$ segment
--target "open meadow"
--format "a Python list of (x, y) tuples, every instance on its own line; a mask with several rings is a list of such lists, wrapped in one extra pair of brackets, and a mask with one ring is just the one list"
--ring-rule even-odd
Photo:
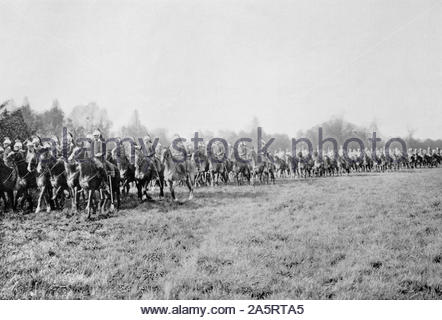
[[(279, 180), (276, 185), (240, 186), (233, 185), (196, 189), (194, 200), (173, 204), (167, 192), (165, 200), (137, 204), (135, 199), (123, 201), (121, 211), (104, 216), (95, 216), (88, 222), (84, 213), (72, 217), (68, 211), (25, 215), (9, 212), (0, 216), (0, 299), (442, 299), (442, 168), (378, 174), (374, 173), (300, 180)], [(187, 198), (187, 192), (179, 187), (177, 194), (180, 199)]]

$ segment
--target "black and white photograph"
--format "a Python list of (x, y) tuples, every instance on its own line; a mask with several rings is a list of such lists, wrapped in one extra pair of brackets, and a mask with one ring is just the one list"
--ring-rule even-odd
[(375, 309), (379, 318), (436, 317), (442, 310), (442, 85), (442, 0), (0, 0), (0, 308), (7, 318), (59, 319), (66, 316), (141, 319), (247, 319), (330, 318), (343, 319), (372, 317)]

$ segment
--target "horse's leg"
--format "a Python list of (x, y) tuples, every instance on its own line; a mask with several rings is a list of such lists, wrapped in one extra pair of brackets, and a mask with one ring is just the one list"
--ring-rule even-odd
[(72, 202), (71, 211), (75, 214), (77, 213), (78, 209), (78, 201), (77, 197), (78, 193), (77, 186), (73, 186), (75, 187), (71, 188), (72, 198)]
[(137, 189), (137, 193), (139, 201), (142, 202), (143, 200), (142, 191), (143, 187), (142, 185), (142, 181), (138, 181), (136, 184)]
[(85, 203), (85, 199), (84, 192), (82, 189), (77, 186), (75, 187), (76, 197), (76, 206), (77, 210), (80, 210), (81, 206), (80, 199), (81, 196), (83, 200), (82, 202), (83, 204)]
[(49, 208), (49, 210), (47, 206), (47, 210), (48, 214), (51, 210), (55, 210), (56, 208), (56, 203), (52, 200), (53, 190), (52, 186), (48, 186), (46, 190), (46, 194), (45, 198), (47, 205)]
[(208, 172), (206, 171), (204, 171), (202, 175), (202, 179), (203, 185), (207, 186), (208, 184), (208, 180), (209, 180), (208, 176)]
[[(17, 207), (19, 206), (22, 211), (24, 210), (24, 205), (28, 198), (26, 190), (28, 190), (25, 188), (21, 190), (19, 190), (17, 191), (15, 196), (16, 206)], [(21, 197), (21, 199), (19, 198)], [(19, 200), (20, 199), (20, 202)]]
[(112, 205), (111, 200), (110, 193), (105, 190), (103, 192), (104, 199), (102, 200), (104, 200), (101, 208), (101, 212), (104, 213), (106, 212), (106, 206), (108, 202), (111, 203), (111, 207), (113, 204)]
[(235, 174), (235, 178), (237, 182), (238, 187), (240, 185), (240, 181), (239, 177), (240, 173), (240, 170), (238, 170)]
[(248, 183), (249, 185), (253, 185), (253, 175), (252, 170), (249, 166), (246, 170), (247, 174), (246, 179), (247, 177)]
[(88, 190), (88, 196), (86, 209), (87, 213), (87, 218), (90, 219), (91, 215), (91, 204), (93, 193), (92, 189)]
[(195, 182), (194, 187), (197, 188), (198, 186), (198, 184), (200, 176), (200, 172), (199, 170), (196, 174), (195, 178)]
[(17, 211), (16, 210), (16, 205), (15, 201), (14, 192), (13, 190), (9, 190), (8, 192), (7, 190), (8, 197), (10, 200), (10, 201), (12, 208), (13, 212)]
[(54, 203), (55, 210), (59, 210), (60, 209), (59, 204), (59, 200), (56, 193), (55, 192), (52, 196), (48, 196), (50, 197), (49, 201), (52, 203)]
[(46, 188), (47, 187), (43, 186), (40, 191), (40, 192), (37, 203), (37, 207), (35, 213), (39, 213), (41, 210), (41, 203), (43, 199), (44, 193), (45, 195)]
[(59, 186), (55, 191), (53, 194), (52, 199), (53, 201), (57, 201), (56, 200), (61, 189), (61, 186)]
[(97, 206), (98, 208), (101, 204), (101, 199), (97, 199), (96, 192), (100, 193), (99, 192), (99, 190), (93, 190), (92, 192), (92, 196), (91, 205), (93, 212), (93, 214), (96, 214), (97, 212)]
[(124, 197), (126, 196), (126, 192), (125, 191), (127, 183), (127, 179), (124, 179), (121, 185), (122, 195)]
[(189, 195), (188, 200), (192, 200), (193, 198), (193, 190), (191, 181), (189, 175), (186, 179), (186, 183), (189, 190)]
[(32, 212), (33, 210), (34, 203), (33, 202), (33, 198), (31, 193), (29, 189), (27, 192), (28, 198), (28, 203), (29, 207), (28, 208), (29, 212)]
[(108, 197), (107, 192), (102, 189), (99, 189), (100, 199), (99, 205), (100, 209), (100, 213), (103, 214), (104, 214), (105, 210), (105, 208), (107, 201)]
[(50, 213), (52, 209), (56, 209), (54, 207), (54, 202), (52, 200), (52, 188), (47, 188), (46, 191), (45, 197), (44, 197), (46, 204), (46, 212), (49, 213)]
[(178, 200), (176, 199), (173, 185), (173, 181), (171, 180), (169, 180), (169, 187), (171, 195), (173, 201), (174, 201)]
[[(148, 194), (149, 186), (152, 185), (152, 180), (147, 180), (144, 185), (143, 188), (143, 193), (145, 196), (147, 201), (153, 201), (152, 197)], [(155, 186), (154, 184), (152, 188), (156, 187)]]
[(60, 192), (59, 190), (60, 196), (59, 209), (62, 210), (63, 210), (65, 205), (66, 199), (65, 189), (66, 190), (68, 191), (68, 194), (70, 194), (69, 189), (67, 185), (65, 185), (61, 187)]
[[(17, 190), (14, 198), (14, 207), (17, 208), (19, 204), (19, 199), (23, 194), (24, 195), (24, 191), (22, 190)], [(23, 199), (25, 199), (25, 197), (23, 196), (23, 197), (20, 202), (20, 206), (22, 210)]]
[(160, 177), (159, 179), (160, 187), (160, 191), (159, 195), (160, 199), (164, 198), (164, 177)]
[(117, 204), (117, 210), (121, 209), (120, 208), (121, 202), (121, 196), (120, 189), (118, 188), (116, 188), (114, 192), (116, 196)]
[(251, 171), (251, 175), (252, 185), (256, 185), (255, 184), (257, 180), (257, 173), (255, 168), (252, 168)]
[(28, 202), (29, 202), (29, 191), (28, 193), (26, 189), (25, 192), (24, 191), (23, 196), (20, 202), (20, 207), (23, 212), (25, 208), (25, 203)]
[(210, 179), (211, 187), (214, 187), (214, 183), (215, 175), (213, 168), (210, 172)]
[[(5, 212), (7, 208), (6, 203), (6, 199), (5, 195), (3, 191), (0, 191), (0, 199), (3, 200), (4, 208), (3, 212), (4, 210)], [(2, 212), (1, 210), (0, 212)]]
[(229, 174), (230, 176), (228, 169), (227, 171), (227, 167), (224, 172), (225, 180), (225, 184), (228, 184), (230, 181), (230, 179)]
[[(20, 195), (22, 195), (21, 201), (20, 202), (20, 206), (21, 210), (24, 210), (24, 206), (26, 201), (30, 202), (29, 201), (29, 193), (26, 187)], [(17, 192), (16, 197), (16, 201), (18, 201), (19, 192)]]
[(75, 212), (78, 212), (80, 209), (80, 196), (83, 195), (83, 204), (84, 202), (84, 193), (79, 186), (75, 186), (74, 189), (74, 195), (73, 195), (75, 199)]

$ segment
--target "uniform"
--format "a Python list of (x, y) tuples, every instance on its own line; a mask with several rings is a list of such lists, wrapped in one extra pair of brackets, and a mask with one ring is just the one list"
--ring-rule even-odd
[(93, 160), (96, 165), (99, 169), (103, 169), (106, 175), (109, 173), (111, 177), (115, 177), (115, 166), (110, 162), (106, 159), (106, 153), (105, 155), (106, 149), (106, 145), (101, 133), (98, 129), (94, 131), (93, 136)]

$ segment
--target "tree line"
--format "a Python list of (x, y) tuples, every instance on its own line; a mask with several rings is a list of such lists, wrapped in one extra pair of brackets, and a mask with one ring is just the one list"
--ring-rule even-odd
[[(100, 128), (105, 137), (143, 137), (148, 134), (158, 138), (161, 144), (166, 145), (170, 143), (171, 137), (166, 128), (147, 128), (140, 117), (138, 110), (134, 110), (128, 123), (120, 128), (114, 128), (105, 108), (101, 108), (94, 102), (74, 107), (69, 114), (65, 114), (58, 100), (54, 100), (52, 104), (47, 110), (39, 111), (33, 110), (29, 101), (26, 97), (20, 106), (12, 100), (8, 100), (0, 104), (0, 140), (7, 136), (13, 139), (25, 139), (32, 135), (37, 135), (43, 137), (61, 136), (62, 128), (66, 127), (76, 137), (84, 137), (96, 128)], [(353, 137), (362, 140), (366, 146), (371, 146), (371, 139), (374, 131), (382, 141), (376, 144), (382, 148), (385, 142), (390, 138), (383, 135), (375, 122), (368, 127), (358, 126), (347, 121), (340, 117), (335, 117), (310, 129), (297, 132), (296, 137), (292, 137), (283, 133), (270, 133), (263, 131), (264, 140), (275, 138), (271, 146), (271, 150), (291, 150), (292, 138), (306, 138), (313, 142), (314, 147), (318, 145), (318, 129), (322, 127), (324, 139), (333, 137), (341, 147), (346, 139)], [(259, 121), (255, 116), (248, 127), (238, 131), (228, 130), (221, 130), (217, 133), (206, 130), (200, 131), (199, 135), (207, 141), (215, 137), (222, 137), (232, 144), (240, 138), (248, 137), (256, 141), (257, 129), (260, 125)], [(407, 144), (408, 148), (433, 148), (442, 147), (442, 139), (416, 139), (411, 131), (406, 137), (401, 137)]]

